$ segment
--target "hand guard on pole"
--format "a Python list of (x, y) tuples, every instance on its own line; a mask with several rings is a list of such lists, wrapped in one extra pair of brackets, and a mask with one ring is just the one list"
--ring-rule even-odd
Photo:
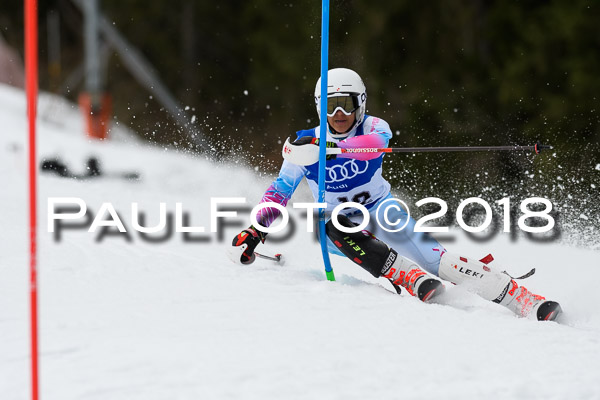
[[(304, 136), (291, 143), (289, 137), (283, 146), (282, 153), (283, 158), (297, 165), (311, 165), (319, 161), (319, 139), (308, 136)], [(329, 149), (334, 149), (338, 147), (335, 142), (326, 142), (326, 147)], [(326, 160), (331, 160), (336, 158), (338, 154), (327, 154)]]
[(229, 251), (229, 256), (235, 263), (250, 264), (254, 262), (256, 257), (254, 251), (259, 243), (264, 243), (267, 234), (258, 230), (252, 226), (248, 227), (233, 238), (232, 247)]

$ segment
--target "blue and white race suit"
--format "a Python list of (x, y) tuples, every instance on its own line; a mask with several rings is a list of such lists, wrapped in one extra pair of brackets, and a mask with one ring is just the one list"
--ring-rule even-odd
[[(370, 223), (365, 229), (374, 233), (381, 240), (400, 254), (414, 261), (431, 274), (438, 276), (440, 258), (446, 249), (427, 233), (414, 232), (415, 220), (409, 217), (404, 209), (400, 207), (397, 201), (391, 200), (390, 185), (382, 176), (383, 153), (344, 154), (326, 162), (326, 186), (325, 201), (327, 205), (326, 212), (331, 212), (339, 203), (356, 202), (365, 206), (370, 214)], [(319, 197), (318, 188), (318, 163), (306, 166), (300, 166), (284, 160), (278, 176), (265, 193), (261, 202), (275, 202), (285, 206), (304, 177), (308, 183), (316, 202)], [(352, 130), (346, 138), (339, 140), (327, 133), (327, 141), (338, 143), (339, 147), (359, 147), (380, 148), (387, 147), (392, 135), (389, 125), (382, 119), (365, 115), (363, 122)], [(262, 208), (256, 219), (264, 226), (269, 226), (279, 214), (279, 210), (272, 208)], [(391, 203), (398, 206), (389, 209), (387, 213), (387, 222), (382, 218), (376, 219), (375, 213), (380, 204), (385, 201), (387, 207)], [(320, 127), (297, 132), (298, 139), (305, 136), (320, 138)], [(359, 223), (363, 220), (362, 214), (354, 209), (345, 209), (344, 213), (353, 221)], [(401, 220), (400, 227), (409, 218), (405, 228), (398, 232), (389, 232), (397, 227), (394, 223)], [(335, 254), (344, 256), (330, 240), (329, 252)]]

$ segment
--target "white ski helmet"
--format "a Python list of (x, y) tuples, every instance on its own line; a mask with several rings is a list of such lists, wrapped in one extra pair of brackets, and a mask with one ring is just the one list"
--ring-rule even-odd
[[(328, 71), (328, 85), (327, 90), (328, 98), (339, 97), (350, 97), (353, 105), (353, 111), (336, 104), (328, 104), (328, 115), (331, 116), (339, 109), (349, 116), (350, 112), (356, 111), (356, 115), (355, 122), (349, 131), (362, 123), (365, 114), (367, 97), (366, 92), (366, 88), (360, 76), (355, 71), (344, 68), (336, 68)], [(320, 119), (321, 79), (320, 77), (316, 84), (314, 96), (315, 96), (316, 109)], [(333, 110), (329, 110), (330, 106)]]

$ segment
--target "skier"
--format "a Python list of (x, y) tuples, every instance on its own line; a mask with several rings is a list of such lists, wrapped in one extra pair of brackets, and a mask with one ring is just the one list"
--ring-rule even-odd
[[(371, 216), (369, 224), (364, 231), (349, 234), (341, 231), (329, 220), (326, 225), (329, 252), (347, 257), (376, 277), (388, 278), (399, 294), (402, 287), (422, 301), (427, 301), (443, 291), (444, 286), (434, 276), (453, 283), (464, 285), (482, 297), (505, 306), (520, 316), (541, 320), (554, 320), (561, 311), (559, 304), (532, 293), (505, 273), (490, 265), (493, 257), (489, 255), (480, 260), (448, 252), (439, 242), (426, 233), (414, 231), (415, 222), (391, 195), (390, 185), (382, 176), (382, 153), (346, 153), (338, 155), (328, 155), (326, 165), (326, 212), (331, 212), (338, 204), (351, 201), (364, 205)], [(318, 198), (318, 142), (324, 136), (328, 147), (353, 148), (385, 148), (392, 135), (389, 125), (382, 119), (365, 114), (367, 95), (365, 85), (357, 73), (349, 69), (338, 68), (328, 71), (327, 134), (321, 136), (320, 127), (297, 132), (297, 139), (292, 143), (286, 142), (283, 153), (284, 159), (279, 175), (266, 191), (260, 202), (274, 202), (285, 206), (302, 179), (306, 178), (316, 202)], [(236, 263), (248, 264), (254, 261), (254, 250), (259, 243), (264, 243), (267, 234), (251, 226), (235, 236), (229, 254)], [(345, 209), (338, 217), (339, 223), (346, 227), (354, 227), (363, 220), (363, 214), (355, 209)], [(261, 226), (267, 227), (281, 214), (275, 207), (265, 207), (258, 212), (257, 219)], [(316, 112), (320, 115), (320, 78), (315, 87)], [(382, 203), (387, 206), (387, 218), (376, 219), (375, 214)], [(408, 223), (400, 232), (392, 232), (400, 220)], [(378, 222), (382, 224), (375, 237), (372, 233)]]

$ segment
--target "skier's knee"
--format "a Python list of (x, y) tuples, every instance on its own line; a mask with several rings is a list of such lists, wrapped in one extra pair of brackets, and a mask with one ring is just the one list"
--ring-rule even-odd
[[(391, 249), (383, 242), (379, 240), (369, 232), (364, 230), (358, 232), (350, 233), (343, 232), (335, 227), (330, 219), (326, 225), (326, 234), (335, 245), (344, 255), (376, 277), (380, 277), (387, 264), (393, 262), (395, 258), (395, 254), (391, 256)], [(338, 215), (337, 219), (340, 225), (350, 228), (357, 226), (349, 218), (343, 215)]]

